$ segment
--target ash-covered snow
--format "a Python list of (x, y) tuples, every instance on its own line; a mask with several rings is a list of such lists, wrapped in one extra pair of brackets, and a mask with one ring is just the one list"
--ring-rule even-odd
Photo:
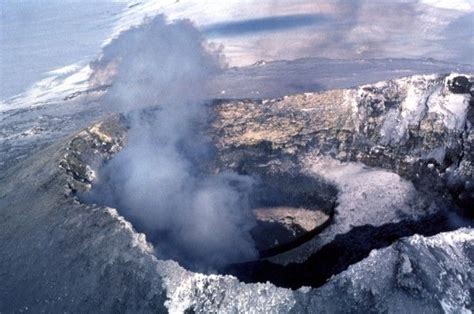
[(394, 173), (386, 170), (370, 168), (361, 163), (349, 162), (343, 162), (327, 157), (308, 155), (303, 161), (306, 171), (310, 174), (319, 176), (335, 184), (339, 190), (336, 211), (332, 223), (316, 237), (290, 252), (284, 253), (269, 260), (282, 264), (287, 264), (291, 262), (302, 262), (319, 249), (330, 242), (338, 235), (346, 233), (354, 227), (367, 225), (380, 226), (389, 223), (395, 223), (405, 219), (416, 219), (436, 209), (434, 203), (430, 209), (430, 202), (414, 188), (413, 184)]
[(31, 108), (20, 108), (0, 111), (0, 178), (2, 178), (10, 167), (41, 149), (73, 134), (83, 128), (87, 126), (92, 122), (103, 117), (107, 110), (98, 100), (97, 93), (92, 93), (74, 99), (58, 102), (54, 102), (45, 106), (38, 106)]
[(429, 99), (427, 103), (428, 111), (433, 113), (443, 115), (445, 126), (449, 129), (455, 129), (459, 130), (464, 128), (466, 119), (467, 110), (469, 107), (470, 94), (456, 94), (448, 91), (448, 85), (451, 80), (458, 76), (462, 76), (465, 74), (452, 73), (444, 78), (444, 84), (437, 88), (436, 92)]

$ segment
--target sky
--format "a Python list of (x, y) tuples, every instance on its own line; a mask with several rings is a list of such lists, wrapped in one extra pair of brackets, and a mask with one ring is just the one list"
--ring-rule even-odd
[(206, 0), (137, 0), (123, 1), (33, 0), (27, 1), (1, 0), (0, 8), (0, 100), (16, 95), (40, 79), (49, 75), (56, 70), (62, 71), (80, 68), (100, 55), (101, 47), (122, 31), (139, 24), (146, 18), (162, 13), (167, 15), (170, 20), (185, 18), (194, 22), (209, 41), (222, 49), (229, 66), (243, 66), (252, 64), (260, 60), (288, 60), (311, 57), (354, 59), (369, 58), (430, 58), (461, 63), (474, 63), (474, 0), (285, 0), (228, 0), (224, 1)]

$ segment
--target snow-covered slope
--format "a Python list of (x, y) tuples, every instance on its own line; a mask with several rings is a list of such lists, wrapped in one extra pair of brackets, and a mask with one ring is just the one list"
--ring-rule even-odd
[[(412, 74), (458, 71), (469, 72), (473, 67), (456, 63), (471, 62), (469, 40), (450, 41), (449, 36), (468, 36), (469, 25), (462, 27), (474, 9), (464, 1), (446, 11), (446, 4), (428, 2), (412, 3), (391, 3), (384, 6), (354, 3), (358, 13), (355, 18), (342, 2), (326, 1), (317, 3), (307, 0), (296, 3), (277, 1), (217, 1), (133, 0), (97, 4), (71, 3), (30, 4), (13, 2), (5, 4), (1, 25), (3, 30), (2, 45), (8, 48), (2, 50), (0, 76), (2, 83), (0, 94), (0, 111), (54, 102), (96, 86), (89, 86), (90, 68), (88, 64), (101, 55), (100, 46), (111, 42), (120, 32), (142, 25), (143, 21), (165, 13), (169, 20), (190, 19), (215, 46), (221, 46), (230, 66), (246, 66), (265, 58), (262, 69), (249, 68), (230, 72), (216, 81), (216, 94), (222, 92), (235, 98), (242, 97), (242, 90), (251, 97), (273, 97), (291, 93), (352, 86)], [(346, 58), (353, 61), (305, 60), (287, 65), (285, 61), (269, 62), (279, 60), (295, 60), (310, 57)], [(429, 45), (417, 45), (406, 47), (406, 40), (400, 43), (399, 37), (405, 38), (409, 33), (414, 44), (429, 39)], [(399, 13), (416, 12), (408, 17), (403, 29), (398, 21)], [(376, 57), (394, 57), (414, 59), (375, 61), (363, 61)], [(369, 43), (360, 41), (371, 28), (375, 29)], [(427, 56), (450, 60), (451, 64), (422, 59)], [(335, 71), (344, 82), (334, 82), (334, 77), (326, 72)], [(413, 33), (412, 21), (425, 27)], [(402, 32), (401, 36), (385, 33), (388, 29)], [(393, 45), (394, 49), (391, 54), (380, 48)], [(326, 38), (339, 38), (340, 42), (329, 44)], [(427, 51), (425, 46), (437, 44), (441, 47)], [(389, 16), (387, 26), (384, 20), (373, 16)], [(339, 35), (339, 27), (344, 27), (345, 36)], [(86, 25), (78, 31), (77, 25)], [(238, 84), (233, 87), (228, 80)], [(358, 78), (363, 73), (364, 79)]]
[(46, 92), (49, 84), (54, 86), (54, 82), (81, 69), (99, 53), (102, 42), (110, 35), (119, 14), (126, 5), (120, 2), (104, 1), (94, 3), (73, 1), (3, 1), (1, 6), (0, 21), (1, 34), (0, 41), (0, 103), (31, 88), (38, 90), (42, 87), (42, 92)]
[[(30, 310), (52, 312), (64, 311), (177, 312), (192, 310), (199, 312), (251, 312), (378, 311), (405, 312), (409, 309), (430, 312), (461, 312), (473, 309), (473, 232), (470, 228), (439, 234), (430, 238), (415, 236), (404, 238), (385, 248), (375, 250), (366, 258), (333, 277), (320, 288), (283, 289), (270, 283), (246, 284), (231, 276), (197, 274), (184, 269), (174, 262), (158, 260), (153, 253), (155, 249), (113, 208), (83, 204), (74, 196), (76, 191), (87, 190), (94, 181), (93, 170), (125, 144), (123, 121), (115, 116), (26, 157), (4, 170), (0, 184), (0, 278), (0, 311), (7, 312)], [(444, 196), (447, 203), (454, 206), (453, 194), (440, 194), (423, 189), (423, 179), (439, 183), (439, 191), (450, 191), (449, 173), (454, 173), (457, 181), (465, 183), (472, 179), (470, 106), (464, 102), (467, 93), (455, 94), (448, 83), (453, 76), (426, 76), (390, 81), (348, 90), (298, 95), (266, 101), (233, 101), (216, 104), (221, 121), (213, 126), (221, 136), (218, 146), (225, 162), (240, 155), (239, 150), (254, 146), (253, 154), (258, 154), (261, 140), (269, 142), (273, 152), (254, 165), (247, 164), (247, 169), (269, 167), (310, 172), (333, 182), (339, 187), (339, 203), (333, 224), (305, 247), (317, 251), (323, 242), (328, 243), (358, 226), (376, 228), (385, 224), (429, 215), (432, 207), (423, 205)], [(458, 159), (444, 159), (438, 165), (433, 158), (419, 164), (440, 143), (451, 150), (459, 150)], [(392, 111), (400, 116), (392, 126), (409, 134), (390, 141), (379, 130), (387, 127), (386, 120)], [(297, 250), (278, 258), (282, 262), (303, 259), (305, 255)], [(415, 102), (412, 96), (430, 94), (427, 113), (418, 113), (427, 103), (423, 95)], [(370, 153), (374, 147), (383, 154), (374, 158)], [(413, 136), (421, 139), (413, 143), (409, 141)]]
[(302, 311), (329, 312), (380, 312), (403, 313), (409, 312), (424, 313), (471, 313), (473, 308), (473, 290), (474, 262), (472, 255), (474, 244), (474, 231), (470, 229), (462, 229), (449, 233), (442, 233), (431, 238), (427, 238), (417, 235), (401, 240), (388, 248), (372, 251), (369, 257), (333, 278), (323, 288), (313, 291), (309, 290), (299, 301), (295, 307), (295, 312)]

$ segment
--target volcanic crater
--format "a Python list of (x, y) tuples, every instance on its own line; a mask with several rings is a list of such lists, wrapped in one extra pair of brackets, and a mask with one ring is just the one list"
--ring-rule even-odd
[[(272, 100), (217, 101), (210, 107), (218, 113), (209, 133), (218, 153), (213, 165), (214, 171), (230, 170), (257, 178), (259, 183), (250, 195), (251, 211), (257, 222), (250, 232), (259, 253), (259, 260), (231, 264), (217, 271), (226, 274), (233, 274), (245, 282), (258, 282), (269, 281), (279, 286), (294, 288), (305, 286), (319, 287), (329, 278), (366, 257), (372, 249), (386, 247), (402, 237), (418, 234), (429, 235), (458, 228), (463, 224), (452, 219), (453, 212), (464, 213), (469, 210), (456, 202), (461, 194), (463, 198), (473, 193), (448, 179), (449, 171), (458, 171), (462, 180), (464, 165), (473, 153), (468, 148), (470, 129), (453, 130), (439, 125), (440, 116), (427, 114), (411, 133), (411, 140), (402, 145), (388, 143), (379, 133), (387, 124), (394, 106), (400, 106), (399, 98), (389, 95), (392, 99), (383, 100), (395, 85), (407, 84), (401, 80), (370, 88), (361, 87), (358, 97), (354, 91), (331, 91), (323, 93), (298, 95)], [(396, 219), (382, 217), (380, 221), (364, 220), (348, 225), (344, 222), (345, 208), (341, 207), (341, 194), (345, 188), (324, 176), (307, 170), (304, 159), (310, 155), (323, 156), (344, 162), (361, 162), (372, 167), (360, 171), (368, 171), (374, 167), (387, 170), (413, 182), (417, 200), (407, 207), (411, 210), (387, 208), (391, 213), (395, 211)], [(94, 186), (100, 168), (127, 144), (127, 123), (125, 117), (117, 115), (107, 120), (99, 122), (76, 136), (70, 141), (68, 152), (60, 165), (74, 178), (67, 189), (79, 202)], [(405, 150), (418, 145), (415, 155), (437, 148), (442, 143), (447, 147), (449, 159), (418, 157), (405, 158)], [(432, 191), (426, 191), (424, 181), (433, 179), (436, 184)], [(433, 84), (443, 84), (444, 78), (433, 78)], [(363, 200), (367, 195), (362, 191), (360, 196)], [(415, 81), (408, 84), (424, 84)], [(359, 121), (368, 121), (364, 126)], [(369, 109), (377, 106), (377, 111)]]

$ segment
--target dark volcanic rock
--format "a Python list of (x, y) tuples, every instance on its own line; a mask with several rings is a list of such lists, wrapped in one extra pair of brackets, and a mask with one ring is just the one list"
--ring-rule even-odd
[(105, 162), (122, 149), (126, 141), (126, 132), (127, 128), (124, 120), (122, 116), (116, 115), (103, 121), (94, 124), (90, 127), (77, 134), (69, 143), (66, 154), (60, 163), (60, 167), (70, 174), (72, 179), (69, 188), (73, 191), (88, 191), (95, 179), (95, 172)]
[(449, 88), (450, 91), (454, 93), (461, 94), (470, 93), (471, 91), (472, 84), (467, 77), (463, 76), (457, 76), (452, 79), (452, 80), (448, 82)]

